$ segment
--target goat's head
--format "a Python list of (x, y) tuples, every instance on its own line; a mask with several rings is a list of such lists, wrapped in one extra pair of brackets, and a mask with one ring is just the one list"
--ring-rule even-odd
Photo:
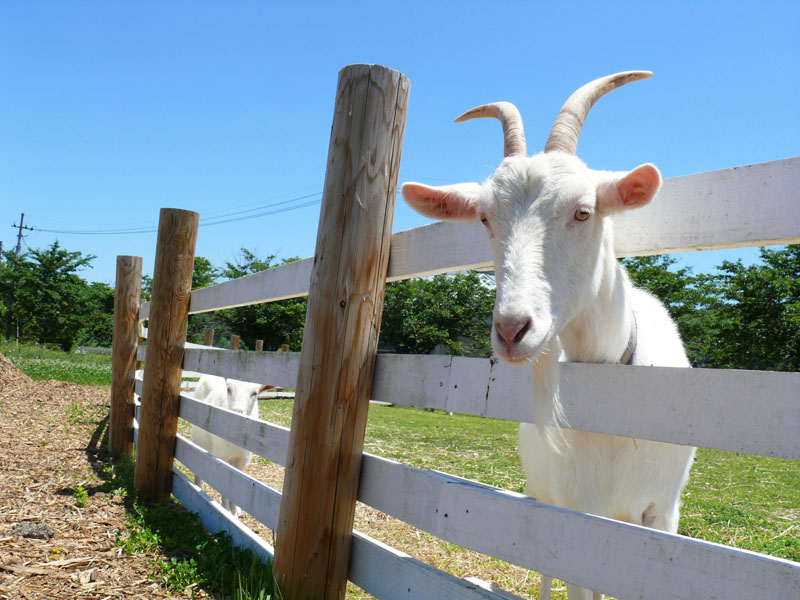
[(227, 408), (240, 414), (253, 416), (257, 416), (257, 403), (259, 393), (265, 390), (274, 388), (274, 386), (262, 385), (240, 381), (232, 379), (226, 379), (227, 403)]
[(495, 117), (502, 122), (505, 140), (505, 159), (484, 184), (470, 183), (433, 187), (415, 183), (404, 183), (401, 194), (415, 210), (430, 218), (467, 221), (478, 220), (485, 225), (493, 253), (497, 287), (497, 295), (493, 318), (492, 341), (496, 353), (507, 361), (515, 363), (535, 360), (561, 330), (581, 312), (598, 293), (606, 269), (613, 264), (613, 242), (608, 215), (647, 204), (656, 195), (661, 183), (660, 172), (651, 164), (642, 165), (627, 173), (613, 173), (591, 170), (574, 155), (580, 130), (591, 107), (605, 93), (628, 82), (649, 77), (649, 72), (632, 71), (600, 78), (578, 89), (563, 106), (542, 153), (528, 158), (522, 120), (518, 111), (512, 104), (501, 102), (475, 108), (458, 118), (456, 122), (479, 117)]

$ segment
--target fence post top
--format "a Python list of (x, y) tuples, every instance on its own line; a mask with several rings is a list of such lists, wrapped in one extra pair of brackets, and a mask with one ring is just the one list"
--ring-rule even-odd
[(178, 208), (162, 207), (160, 210), (160, 216), (164, 216), (166, 214), (170, 214), (190, 216), (195, 216), (199, 217), (199, 213), (191, 210)]
[(402, 77), (407, 79), (406, 75), (400, 71), (383, 65), (371, 63), (355, 63), (346, 65), (340, 69), (339, 74), (341, 77), (346, 71), (355, 70), (378, 70), (385, 71), (391, 74), (397, 74)]

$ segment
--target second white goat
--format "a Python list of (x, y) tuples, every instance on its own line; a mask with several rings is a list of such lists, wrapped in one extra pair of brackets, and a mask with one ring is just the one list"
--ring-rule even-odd
[[(253, 418), (258, 418), (258, 396), (261, 391), (274, 387), (208, 375), (202, 375), (195, 392), (195, 399), (219, 407), (225, 408)], [(252, 453), (201, 428), (193, 425), (191, 437), (194, 442), (215, 456), (240, 470), (244, 470), (252, 459)], [(222, 494), (222, 506), (235, 516), (239, 516), (241, 509)], [(202, 480), (195, 474), (195, 483), (201, 486)]]

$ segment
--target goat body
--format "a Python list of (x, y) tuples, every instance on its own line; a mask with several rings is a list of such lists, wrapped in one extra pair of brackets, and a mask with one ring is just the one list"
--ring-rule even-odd
[[(252, 418), (258, 418), (258, 395), (261, 391), (272, 387), (209, 375), (202, 375), (194, 394), (196, 399), (215, 406), (227, 409)], [(244, 470), (252, 459), (252, 453), (193, 424), (191, 437), (194, 442), (218, 458), (227, 462), (239, 470)], [(222, 493), (222, 506), (236, 516), (241, 513), (241, 509), (230, 501)], [(195, 483), (201, 486), (202, 480), (195, 474)]]
[[(664, 306), (650, 294), (633, 286), (614, 254), (613, 214), (649, 204), (661, 186), (661, 175), (652, 164), (644, 164), (625, 174), (591, 170), (574, 155), (581, 126), (594, 102), (611, 89), (651, 74), (644, 72), (627, 72), (595, 80), (576, 91), (562, 108), (543, 153), (528, 157), (521, 117), (513, 105), (503, 102), (482, 106), (465, 113), (457, 121), (486, 116), (501, 119), (505, 136), (505, 159), (487, 182), (434, 187), (413, 183), (403, 184), (402, 195), (415, 210), (431, 218), (468, 221), (477, 219), (485, 225), (493, 253), (497, 290), (492, 329), (492, 343), (496, 354), (511, 364), (532, 366), (534, 373), (533, 405), (536, 424), (520, 424), (519, 448), (527, 480), (526, 493), (545, 503), (672, 532), (677, 530), (680, 493), (686, 483), (695, 448), (568, 429), (558, 397), (559, 359), (579, 362), (618, 363), (635, 339), (631, 365), (690, 366), (675, 325)], [(568, 584), (569, 599), (592, 598), (591, 591)], [(542, 598), (549, 598), (549, 577), (543, 576)]]

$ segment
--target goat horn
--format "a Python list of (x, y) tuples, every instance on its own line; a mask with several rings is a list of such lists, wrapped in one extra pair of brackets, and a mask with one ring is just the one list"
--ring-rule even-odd
[(527, 156), (526, 143), (522, 118), (517, 107), (508, 102), (496, 102), (473, 108), (455, 119), (455, 122), (462, 122), (470, 119), (490, 117), (500, 119), (504, 135), (504, 156)]
[(627, 71), (600, 78), (590, 82), (581, 87), (571, 95), (563, 106), (556, 120), (543, 152), (560, 151), (575, 155), (578, 139), (581, 129), (590, 110), (600, 97), (614, 89), (633, 81), (652, 77), (652, 72), (646, 71)]

